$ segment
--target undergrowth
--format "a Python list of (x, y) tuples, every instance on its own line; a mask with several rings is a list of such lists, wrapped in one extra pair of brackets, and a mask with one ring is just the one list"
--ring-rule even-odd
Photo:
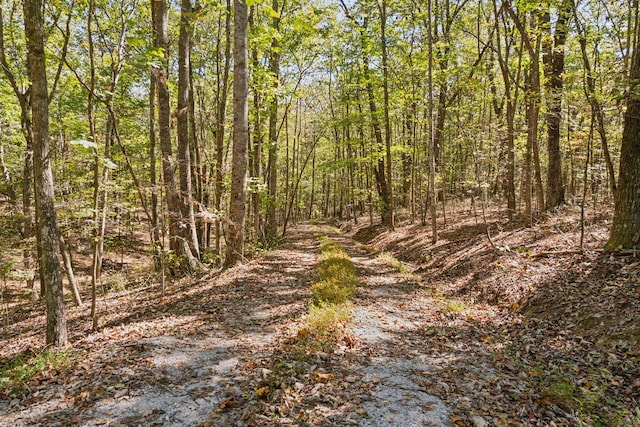
[(399, 272), (403, 279), (409, 282), (418, 282), (420, 279), (420, 277), (412, 272), (407, 266), (407, 265), (398, 259), (392, 254), (388, 252), (383, 251), (378, 254), (377, 258), (378, 262), (385, 264)]
[(66, 368), (74, 363), (74, 359), (70, 350), (59, 351), (55, 352), (47, 349), (43, 352), (38, 354), (31, 352), (24, 352), (6, 361), (0, 365), (0, 397), (5, 396), (9, 398), (23, 398), (31, 393), (30, 383), (47, 371), (54, 371)]
[(351, 309), (349, 301), (355, 292), (359, 281), (355, 267), (349, 256), (340, 244), (320, 233), (314, 233), (319, 242), (320, 253), (317, 279), (312, 287), (313, 298), (307, 315), (305, 319), (310, 338), (325, 347), (329, 347), (345, 337), (345, 325), (351, 317)]

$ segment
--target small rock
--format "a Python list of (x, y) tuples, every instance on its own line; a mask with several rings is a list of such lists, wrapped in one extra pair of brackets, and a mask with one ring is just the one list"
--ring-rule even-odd
[(479, 416), (473, 416), (472, 418), (471, 416), (471, 421), (474, 427), (485, 427), (488, 425), (486, 420), (483, 417)]

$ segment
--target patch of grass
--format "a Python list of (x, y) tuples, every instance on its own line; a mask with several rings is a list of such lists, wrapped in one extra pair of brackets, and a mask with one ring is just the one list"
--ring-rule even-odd
[[(579, 380), (568, 372), (561, 372), (557, 370), (543, 377), (540, 385), (544, 399), (548, 403), (556, 405), (569, 412), (574, 413), (580, 425), (599, 426), (628, 426), (639, 425), (640, 417), (640, 408), (637, 407), (633, 409), (624, 406), (612, 399), (612, 382), (609, 374), (603, 371), (592, 371), (587, 380)], [(545, 371), (545, 367), (537, 366), (541, 373)]]
[(404, 280), (411, 282), (418, 282), (420, 279), (420, 277), (412, 272), (407, 266), (407, 265), (398, 259), (392, 254), (388, 252), (383, 251), (378, 254), (377, 258), (378, 262), (385, 264), (394, 269), (400, 273)]
[(38, 354), (24, 352), (9, 360), (0, 365), (0, 396), (5, 396), (11, 398), (21, 398), (30, 394), (31, 390), (29, 386), (30, 382), (42, 374), (47, 371), (63, 369), (70, 366), (74, 363), (74, 359), (70, 350), (54, 351), (46, 350), (42, 353)]
[(356, 291), (359, 281), (356, 269), (349, 256), (341, 245), (322, 234), (316, 231), (315, 235), (320, 244), (320, 252), (317, 278), (312, 287), (313, 298), (309, 308), (309, 312), (305, 318), (306, 327), (300, 330), (298, 336), (299, 345), (305, 348), (307, 353), (330, 348), (346, 336), (346, 325), (351, 318), (352, 312), (349, 301)]
[(349, 303), (341, 304), (322, 303), (318, 305), (312, 303), (305, 319), (310, 334), (315, 338), (322, 342), (327, 342), (334, 343), (340, 340), (345, 334), (345, 326), (352, 317), (352, 311)]
[(448, 299), (445, 303), (445, 310), (451, 313), (460, 314), (464, 312), (467, 308), (466, 304), (465, 303), (461, 301)]
[(349, 300), (354, 294), (359, 281), (357, 275), (356, 269), (349, 257), (340, 244), (336, 243), (325, 236), (320, 236), (320, 263), (318, 267), (318, 279), (312, 287), (314, 299), (314, 304), (318, 305), (327, 304), (342, 304)]
[(544, 391), (546, 395), (550, 396), (553, 402), (559, 404), (566, 409), (575, 406), (577, 391), (576, 385), (567, 376), (559, 375), (553, 375), (547, 380), (547, 384)]

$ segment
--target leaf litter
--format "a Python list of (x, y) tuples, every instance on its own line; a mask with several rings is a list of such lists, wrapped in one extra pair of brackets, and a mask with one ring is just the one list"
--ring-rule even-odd
[[(448, 425), (481, 427), (491, 425), (519, 426), (640, 425), (640, 376), (639, 347), (640, 268), (637, 259), (600, 253), (606, 233), (599, 222), (589, 226), (585, 251), (573, 251), (575, 212), (568, 210), (527, 229), (491, 220), (492, 246), (485, 237), (486, 225), (451, 214), (437, 246), (431, 245), (427, 228), (404, 223), (391, 232), (374, 227), (343, 225), (344, 235), (327, 226), (324, 231), (343, 245), (356, 266), (362, 283), (353, 303), (353, 320), (344, 327), (343, 337), (330, 348), (302, 348), (295, 343), (306, 338), (301, 320), (307, 310), (318, 248), (309, 226), (298, 227), (283, 246), (236, 269), (172, 285), (163, 304), (149, 287), (109, 296), (101, 315), (102, 331), (92, 333), (84, 309), (68, 309), (76, 365), (46, 372), (30, 381), (30, 393), (23, 397), (0, 394), (0, 426), (41, 425), (186, 425), (218, 426), (269, 425), (375, 426)], [(3, 364), (19, 354), (43, 347), (42, 311), (37, 306), (1, 332), (0, 360)], [(413, 279), (375, 257), (381, 249), (394, 255), (407, 265)]]

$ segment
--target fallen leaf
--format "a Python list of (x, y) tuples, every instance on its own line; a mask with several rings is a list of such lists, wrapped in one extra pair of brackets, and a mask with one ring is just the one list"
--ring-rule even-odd
[(314, 371), (313, 374), (317, 381), (321, 383), (326, 383), (335, 377), (334, 376), (334, 375), (330, 373), (327, 374), (316, 371)]
[(262, 387), (261, 387), (256, 390), (256, 394), (258, 398), (262, 399), (266, 398), (269, 394), (270, 393), (270, 389), (268, 386), (264, 386)]

